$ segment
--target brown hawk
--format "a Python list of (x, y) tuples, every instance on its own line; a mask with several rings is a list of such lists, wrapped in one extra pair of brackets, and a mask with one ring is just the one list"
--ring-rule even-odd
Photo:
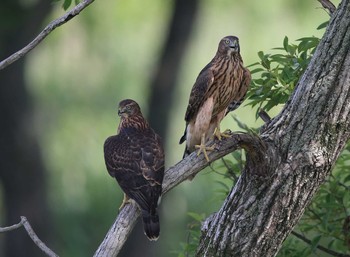
[(212, 60), (202, 70), (199, 74), (193, 87), (191, 92), (188, 105), (185, 116), (186, 126), (184, 134), (180, 140), (180, 144), (186, 140), (186, 145), (184, 158), (198, 147), (198, 156), (202, 151), (209, 163), (209, 159), (206, 151), (213, 150), (213, 147), (206, 147), (205, 144), (211, 136), (216, 136), (220, 141), (222, 136), (227, 137), (228, 135), (220, 132), (220, 122), (228, 112), (237, 108), (243, 100), (250, 85), (251, 77), (249, 70), (243, 66), (243, 62), (240, 53), (239, 39), (234, 36), (226, 36), (220, 42), (216, 54)]
[(120, 209), (128, 202), (129, 198), (133, 199), (140, 207), (142, 214), (145, 235), (151, 240), (157, 240), (160, 232), (159, 218), (157, 212), (158, 201), (162, 192), (162, 184), (164, 173), (164, 153), (160, 136), (156, 134), (142, 115), (139, 105), (134, 100), (126, 99), (119, 103), (118, 115), (122, 118), (118, 128), (118, 134), (107, 138), (104, 144), (104, 156), (107, 169), (110, 175), (115, 178), (124, 192), (124, 199)]

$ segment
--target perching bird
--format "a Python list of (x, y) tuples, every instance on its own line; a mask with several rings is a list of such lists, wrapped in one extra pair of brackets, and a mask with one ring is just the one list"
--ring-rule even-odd
[(162, 192), (162, 184), (164, 173), (164, 152), (160, 136), (156, 134), (142, 115), (139, 105), (134, 100), (126, 99), (119, 103), (118, 115), (122, 118), (118, 128), (118, 134), (107, 138), (104, 144), (104, 156), (107, 169), (110, 175), (115, 178), (124, 192), (124, 199), (120, 209), (129, 201), (129, 198), (133, 199), (141, 208), (144, 230), (147, 237), (151, 240), (157, 240), (160, 232), (159, 218), (157, 212), (158, 201)]
[(215, 148), (205, 146), (206, 142), (212, 137), (217, 137), (220, 141), (222, 137), (228, 137), (228, 135), (220, 132), (220, 122), (228, 112), (237, 108), (243, 100), (250, 85), (251, 77), (249, 70), (243, 66), (243, 62), (240, 53), (239, 39), (234, 36), (226, 36), (220, 42), (215, 57), (202, 70), (198, 76), (190, 94), (189, 102), (185, 116), (186, 126), (184, 134), (180, 140), (180, 144), (186, 140), (186, 146), (183, 158), (198, 148), (198, 155), (202, 152), (209, 163), (207, 152)]

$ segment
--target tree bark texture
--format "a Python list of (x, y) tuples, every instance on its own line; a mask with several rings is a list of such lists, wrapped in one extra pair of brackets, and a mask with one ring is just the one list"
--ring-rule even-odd
[[(40, 237), (48, 243), (49, 232), (50, 228), (47, 201), (46, 178), (34, 127), (33, 110), (24, 76), (25, 69), (24, 60), (22, 59), (0, 72), (0, 160), (0, 178), (3, 191), (4, 209), (3, 220), (4, 224), (11, 224), (16, 223), (21, 215), (27, 216)], [(50, 10), (50, 2), (45, 0), (35, 1), (31, 4), (26, 4), (22, 1), (6, 0), (1, 2), (0, 15), (0, 59), (8, 56), (28, 42), (39, 30), (41, 23)], [(43, 254), (30, 239), (24, 229), (19, 231), (4, 234), (5, 242), (5, 248), (0, 250), (0, 254), (8, 257), (15, 256), (42, 256)]]
[(297, 223), (316, 192), (330, 172), (334, 164), (349, 138), (350, 126), (350, 0), (343, 0), (331, 19), (330, 23), (306, 71), (300, 80), (293, 94), (280, 114), (263, 127), (260, 135), (263, 153), (256, 154), (256, 149), (246, 146), (247, 158), (247, 164), (239, 180), (226, 199), (219, 211), (208, 218), (202, 225), (202, 233), (196, 256), (218, 257), (223, 256), (262, 256), (267, 257), (276, 255), (283, 242)]

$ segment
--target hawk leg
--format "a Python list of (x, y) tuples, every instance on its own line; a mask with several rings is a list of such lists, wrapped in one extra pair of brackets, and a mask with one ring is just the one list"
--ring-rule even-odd
[(218, 125), (215, 129), (213, 134), (213, 138), (217, 137), (216, 138), (220, 141), (223, 139), (221, 138), (230, 138), (231, 136), (231, 131), (228, 129), (221, 133), (220, 131), (220, 127)]
[(205, 143), (205, 134), (203, 133), (201, 137), (201, 144), (199, 145), (195, 145), (195, 148), (198, 149), (199, 149), (197, 153), (197, 157), (198, 155), (199, 157), (200, 153), (203, 153), (208, 163), (209, 162), (210, 162), (209, 158), (207, 154), (207, 151), (212, 151), (216, 148), (212, 146), (210, 147), (206, 146)]
[(124, 207), (126, 204), (130, 203), (130, 199), (124, 192), (124, 196), (123, 201), (120, 207), (119, 206), (119, 211), (121, 211)]

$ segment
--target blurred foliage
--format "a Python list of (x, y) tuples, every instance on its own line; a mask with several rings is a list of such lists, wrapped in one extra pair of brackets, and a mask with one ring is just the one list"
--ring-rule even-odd
[[(350, 254), (350, 248), (350, 142), (338, 159), (330, 177), (321, 187), (294, 230), (299, 235), (306, 240), (301, 240), (292, 234), (287, 238), (277, 256), (286, 257), (330, 256), (318, 248), (319, 245), (338, 254)], [(310, 61), (320, 39), (316, 37), (305, 37), (297, 40), (298, 44), (290, 43), (287, 36), (283, 41), (283, 47), (273, 48), (281, 52), (274, 54), (266, 54), (261, 51), (257, 53), (260, 60), (249, 67), (257, 67), (251, 71), (255, 75), (249, 94), (249, 105), (253, 107), (257, 105), (267, 111), (274, 107), (285, 103), (291, 95)], [(222, 175), (223, 179), (219, 183), (222, 187), (215, 193), (223, 200), (237, 181), (238, 176), (244, 165), (244, 160), (241, 152), (232, 152), (233, 160), (222, 159), (223, 165), (214, 164), (213, 170)], [(178, 253), (178, 257), (194, 256), (199, 240), (201, 222), (205, 219), (202, 214), (190, 213), (193, 220), (188, 231), (188, 239), (186, 243), (181, 243), (181, 249)], [(233, 117), (241, 129), (250, 133), (256, 133), (257, 129), (251, 128), (235, 117)], [(221, 182), (228, 179), (232, 181), (231, 185)], [(320, 25), (318, 29), (326, 27), (327, 22)]]

